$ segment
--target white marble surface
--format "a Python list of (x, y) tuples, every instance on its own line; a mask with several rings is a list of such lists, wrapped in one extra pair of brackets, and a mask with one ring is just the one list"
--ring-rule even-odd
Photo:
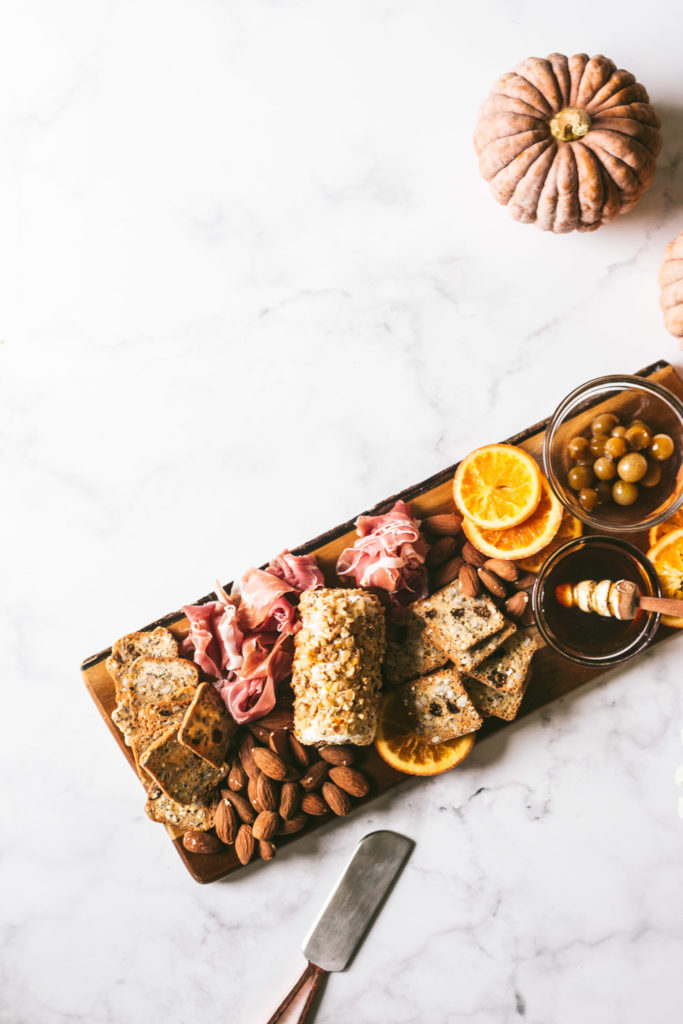
[[(320, 1023), (529, 1022), (536, 1024), (670, 1024), (683, 1014), (682, 847), (674, 771), (681, 758), (682, 703), (679, 638), (478, 747), (461, 771), (405, 789), (291, 847), (276, 863), (205, 888), (191, 881), (161, 829), (144, 819), (141, 791), (85, 692), (78, 671), (81, 658), (283, 548), (296, 544), (457, 459), (474, 445), (507, 436), (549, 413), (569, 387), (605, 372), (632, 371), (662, 356), (680, 364), (678, 348), (661, 327), (656, 274), (665, 244), (683, 228), (681, 3), (557, 6), (538, 2), (461, 4), (444, 0), (127, 0), (25, 0), (3, 6), (0, 36), (0, 464), (2, 472), (2, 764), (0, 1021), (10, 1024), (264, 1022), (302, 967), (300, 940), (357, 839), (372, 828), (395, 828), (417, 838), (415, 854), (351, 969), (330, 979), (317, 1019)], [(663, 116), (664, 148), (653, 188), (633, 213), (594, 235), (554, 237), (512, 222), (479, 178), (470, 140), (477, 106), (496, 77), (524, 57), (554, 50), (604, 52), (639, 76)]]

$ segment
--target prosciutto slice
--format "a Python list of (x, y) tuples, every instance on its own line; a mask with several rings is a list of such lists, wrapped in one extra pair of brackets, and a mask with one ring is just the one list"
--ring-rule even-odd
[(289, 583), (293, 588), (299, 592), (320, 587), (324, 587), (325, 583), (323, 575), (314, 558), (308, 555), (297, 556), (286, 550), (270, 562), (267, 572)]
[(356, 524), (358, 536), (353, 546), (344, 550), (339, 557), (336, 568), (337, 575), (353, 578), (359, 587), (375, 587), (386, 591), (389, 595), (395, 616), (400, 618), (401, 611), (408, 603), (426, 596), (428, 592), (427, 576), (425, 561), (429, 547), (421, 533), (418, 522), (412, 517), (406, 503), (399, 499), (389, 513), (379, 516), (360, 516)]

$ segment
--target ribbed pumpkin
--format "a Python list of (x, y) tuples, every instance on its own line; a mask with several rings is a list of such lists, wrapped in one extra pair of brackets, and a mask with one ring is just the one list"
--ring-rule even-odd
[(683, 231), (679, 236), (666, 247), (664, 258), (659, 274), (659, 281), (661, 290), (660, 299), (660, 304), (664, 314), (664, 322), (667, 329), (673, 336), (683, 339)]
[(529, 58), (498, 80), (482, 106), (474, 140), (481, 172), (497, 201), (507, 205), (513, 218), (554, 232), (591, 231), (632, 209), (652, 182), (662, 142), (659, 117), (649, 103), (646, 89), (628, 71), (620, 70), (607, 57), (579, 54), (569, 57), (554, 52), (547, 59)]

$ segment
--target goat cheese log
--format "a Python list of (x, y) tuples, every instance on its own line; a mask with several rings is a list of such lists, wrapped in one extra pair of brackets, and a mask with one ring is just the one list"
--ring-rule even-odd
[(368, 745), (374, 740), (380, 707), (381, 664), (385, 646), (385, 614), (379, 598), (360, 589), (318, 589), (303, 592), (299, 606), (302, 626), (296, 635), (292, 684), (294, 692), (294, 730), (296, 738), (303, 744), (343, 744)]

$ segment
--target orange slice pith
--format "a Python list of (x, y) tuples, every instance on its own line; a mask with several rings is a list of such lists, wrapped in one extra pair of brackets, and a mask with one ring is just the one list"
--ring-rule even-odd
[(538, 572), (551, 554), (565, 543), (582, 535), (583, 531), (583, 523), (566, 510), (563, 514), (560, 526), (554, 538), (541, 550), (537, 554), (517, 560), (518, 566), (528, 572)]
[(463, 522), (463, 530), (470, 541), (479, 551), (492, 557), (516, 560), (529, 557), (539, 552), (549, 544), (559, 531), (563, 516), (563, 507), (552, 491), (545, 477), (542, 477), (542, 497), (535, 512), (525, 521), (515, 526), (505, 529), (482, 529), (466, 517)]
[(541, 473), (534, 459), (524, 450), (512, 445), (502, 444), (492, 444), (475, 450), (463, 459), (454, 475), (453, 492), (456, 506), (462, 515), (482, 528), (499, 529), (511, 527), (530, 517), (537, 507), (541, 498)]
[(683, 506), (668, 519), (661, 523), (650, 528), (649, 535), (649, 544), (653, 548), (664, 535), (673, 531), (683, 528)]
[[(659, 578), (664, 596), (668, 598), (683, 599), (683, 528), (665, 534), (660, 539), (647, 553), (647, 557), (653, 564)], [(683, 617), (667, 615), (662, 615), (661, 623), (678, 628), (683, 628)]]
[(422, 739), (413, 732), (399, 695), (395, 692), (391, 692), (385, 696), (381, 711), (375, 746), (381, 757), (392, 767), (399, 771), (414, 775), (434, 775), (447, 771), (462, 761), (470, 752), (474, 744), (474, 733), (465, 736), (435, 744)]

